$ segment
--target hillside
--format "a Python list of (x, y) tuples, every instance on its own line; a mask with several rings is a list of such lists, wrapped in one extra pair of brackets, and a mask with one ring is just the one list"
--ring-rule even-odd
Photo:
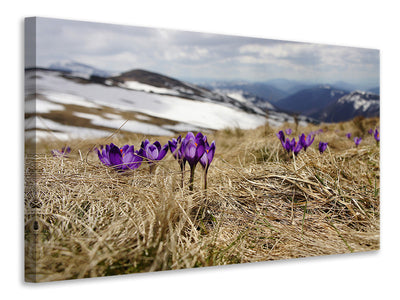
[(275, 105), (279, 108), (286, 111), (303, 114), (309, 116), (314, 114), (328, 105), (334, 102), (349, 92), (335, 88), (328, 85), (320, 85), (311, 88), (307, 88), (299, 91), (277, 102)]
[(55, 62), (49, 65), (48, 69), (58, 71), (65, 72), (77, 77), (90, 78), (90, 76), (96, 76), (106, 78), (112, 76), (112, 72), (105, 71), (85, 64), (73, 61), (65, 60), (67, 61), (61, 61)]
[[(93, 148), (113, 142), (118, 145), (131, 144), (137, 149), (145, 138), (165, 144), (171, 137), (116, 134), (110, 138), (60, 141), (48, 139), (37, 144), (33, 152), (27, 151), (25, 165), (25, 276), (28, 281), (49, 281), (232, 264), (376, 250), (380, 248), (380, 147), (366, 129), (379, 127), (379, 118), (332, 124), (296, 128), (287, 123), (278, 128), (266, 126), (248, 130), (228, 129), (207, 133), (208, 140), (216, 142), (215, 156), (209, 168), (207, 190), (203, 189), (204, 169), (199, 165), (194, 172), (194, 191), (188, 189), (189, 171), (187, 167), (182, 187), (179, 165), (170, 152), (151, 169), (146, 163), (133, 170), (119, 172), (101, 163)], [(296, 137), (302, 133), (318, 132), (312, 145), (296, 157), (287, 154), (276, 135), (277, 131), (289, 128), (295, 131), (289, 137)], [(50, 151), (69, 145), (72, 150), (67, 157), (53, 157)], [(358, 147), (344, 135), (348, 132), (364, 138)], [(328, 142), (328, 148), (322, 155), (318, 151), (318, 141)]]
[[(76, 76), (69, 72), (41, 69), (26, 69), (25, 74), (26, 89), (25, 94), (25, 127), (27, 140), (37, 140), (49, 138), (57, 138), (61, 140), (72, 138), (103, 137), (112, 134), (117, 128), (123, 133), (130, 133), (171, 136), (179, 132), (191, 130), (195, 131), (202, 130), (210, 131), (236, 127), (242, 129), (255, 128), (268, 122), (271, 126), (278, 126), (286, 122), (294, 122), (293, 117), (280, 111), (270, 111), (267, 116), (264, 111), (249, 101), (243, 101), (190, 84), (182, 82), (167, 76), (143, 70), (136, 70), (124, 73), (119, 76), (105, 78), (93, 75), (88, 77)], [(301, 125), (305, 125), (312, 120), (301, 116), (299, 120)]]
[(370, 117), (379, 117), (380, 111), (380, 99), (379, 95), (370, 92), (354, 91), (340, 98), (336, 101), (328, 105), (317, 113), (310, 115), (317, 119), (322, 120), (326, 122), (338, 122), (347, 121), (352, 119), (357, 116)]
[(216, 81), (217, 82), (199, 84), (211, 90), (225, 90), (251, 94), (273, 104), (289, 95), (289, 93), (285, 91), (278, 88), (272, 84), (259, 82), (252, 83), (248, 82), (223, 82), (225, 81), (220, 82)]

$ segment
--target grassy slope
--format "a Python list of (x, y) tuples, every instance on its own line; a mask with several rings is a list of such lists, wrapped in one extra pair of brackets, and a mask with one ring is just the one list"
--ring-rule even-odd
[[(376, 118), (323, 126), (326, 132), (317, 136), (313, 145), (305, 152), (301, 152), (294, 163), (283, 150), (275, 134), (278, 129), (266, 127), (248, 131), (226, 130), (207, 135), (217, 143), (217, 151), (209, 172), (207, 193), (202, 188), (202, 167), (197, 166), (194, 193), (187, 189), (188, 174), (186, 174), (184, 188), (180, 187), (179, 166), (170, 153), (160, 164), (152, 175), (147, 166), (122, 174), (101, 165), (95, 153), (86, 153), (96, 143), (114, 142), (120, 145), (129, 142), (138, 147), (144, 136), (134, 135), (99, 141), (71, 141), (73, 151), (69, 158), (53, 158), (49, 150), (63, 146), (54, 142), (37, 145), (37, 155), (26, 153), (26, 177), (25, 200), (26, 280), (31, 281), (46, 281), (207, 266), (374, 250), (379, 249), (379, 148), (372, 137), (364, 132), (378, 123)], [(365, 137), (357, 150), (352, 142), (343, 136), (348, 131)], [(316, 150), (320, 139), (329, 143), (328, 151), (322, 155)], [(296, 133), (319, 129), (312, 126)], [(165, 143), (168, 138), (162, 137), (160, 142)]]

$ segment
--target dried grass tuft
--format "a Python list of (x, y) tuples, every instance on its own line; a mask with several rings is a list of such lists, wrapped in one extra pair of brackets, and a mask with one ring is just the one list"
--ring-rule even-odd
[[(365, 136), (361, 145), (356, 149), (353, 143), (344, 137), (345, 132), (360, 129), (351, 122), (334, 125), (326, 125), (327, 132), (317, 136), (313, 145), (294, 160), (284, 152), (275, 134), (278, 130), (267, 127), (252, 130), (225, 130), (209, 134), (209, 138), (217, 142), (217, 151), (208, 175), (208, 190), (202, 190), (202, 167), (197, 166), (194, 192), (188, 190), (188, 173), (184, 188), (180, 186), (179, 166), (170, 154), (158, 166), (154, 173), (150, 174), (147, 166), (122, 174), (101, 165), (95, 153), (87, 151), (104, 141), (71, 142), (72, 152), (69, 158), (52, 157), (49, 150), (63, 146), (55, 142), (38, 145), (37, 154), (26, 154), (25, 217), (25, 238), (26, 280), (37, 282), (219, 265), (374, 250), (379, 249), (379, 148), (371, 136)], [(115, 138), (111, 141), (120, 145), (129, 142), (139, 147), (142, 136), (132, 136), (127, 138)], [(319, 139), (329, 143), (328, 150), (321, 156), (317, 149)], [(304, 132), (319, 129), (310, 125)], [(368, 119), (359, 122), (374, 122)]]

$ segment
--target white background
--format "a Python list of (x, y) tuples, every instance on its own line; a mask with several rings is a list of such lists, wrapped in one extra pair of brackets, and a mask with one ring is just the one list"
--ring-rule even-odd
[[(1, 267), (0, 294), (3, 299), (85, 299), (159, 298), (232, 299), (273, 298), (288, 299), (396, 299), (400, 295), (399, 257), (399, 162), (399, 92), (400, 88), (399, 65), (399, 8), (394, 4), (383, 4), (391, 1), (352, 1), (348, 0), (324, 1), (264, 1), (221, 1), (213, 0), (191, 1), (164, 0), (156, 1), (82, 1), (7, 1), (7, 7), (3, 2), (1, 22), (1, 65), (2, 111), (1, 177)], [(259, 263), (236, 266), (206, 268), (195, 270), (174, 271), (34, 285), (23, 283), (23, 63), (23, 18), (30, 16), (53, 17), (58, 18), (216, 33), (381, 49), (381, 201), (381, 250), (377, 252)]]

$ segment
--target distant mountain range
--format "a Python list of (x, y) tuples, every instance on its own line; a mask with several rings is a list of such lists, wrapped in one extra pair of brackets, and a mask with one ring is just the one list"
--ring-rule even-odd
[(358, 91), (354, 91), (348, 94), (347, 94), (333, 102), (328, 105), (316, 113), (309, 115), (326, 122), (338, 122), (343, 121), (350, 120), (357, 116), (372, 117), (379, 116), (380, 112), (380, 96), (376, 94), (368, 92)]
[(333, 102), (350, 92), (332, 87), (328, 85), (320, 85), (309, 88), (303, 89), (283, 99), (279, 100), (276, 104), (277, 108), (295, 113), (307, 115), (311, 115), (322, 109)]
[(267, 83), (260, 83), (238, 82), (215, 82), (211, 83), (205, 83), (200, 85), (208, 89), (215, 90), (224, 90), (232, 92), (236, 91), (237, 92), (242, 92), (250, 94), (256, 96), (265, 100), (271, 103), (274, 103), (285, 97), (289, 95), (289, 93), (283, 90), (278, 88), (271, 84)]
[[(230, 82), (226, 83), (220, 82), (212, 84), (208, 84), (208, 87), (216, 91), (230, 95), (239, 95), (265, 111), (268, 110), (282, 111), (291, 114), (299, 114), (323, 122), (338, 122), (348, 120), (358, 115), (369, 117), (379, 116), (379, 87), (373, 88), (367, 91), (352, 90), (356, 86), (342, 82), (336, 82), (335, 85), (313, 85), (297, 81), (277, 79), (262, 83), (253, 84), (249, 83), (236, 83)], [(360, 103), (365, 100), (371, 106), (367, 109), (358, 109), (360, 104), (350, 105), (344, 100), (347, 95), (353, 99), (359, 98), (355, 103)], [(341, 102), (337, 101), (342, 98)], [(273, 95), (270, 91), (274, 91)]]
[(114, 74), (111, 72), (105, 71), (85, 64), (73, 61), (65, 60), (66, 61), (61, 61), (53, 63), (49, 65), (48, 69), (53, 70), (64, 72), (68, 73), (74, 76), (79, 77), (88, 78), (93, 75), (93, 76), (106, 77), (112, 76)]

